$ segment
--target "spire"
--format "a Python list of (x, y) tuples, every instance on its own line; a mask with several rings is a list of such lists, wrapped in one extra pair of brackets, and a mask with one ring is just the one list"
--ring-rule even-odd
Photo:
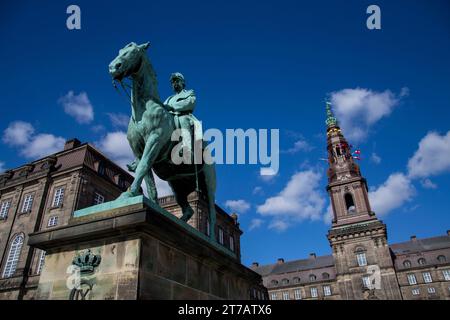
[(327, 101), (326, 102), (326, 110), (327, 118), (325, 122), (326, 123), (328, 128), (339, 125), (338, 124), (338, 122), (333, 113), (331, 109), (331, 102)]

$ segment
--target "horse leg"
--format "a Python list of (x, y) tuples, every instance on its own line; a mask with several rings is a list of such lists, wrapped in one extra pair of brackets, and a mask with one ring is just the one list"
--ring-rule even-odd
[[(156, 158), (160, 150), (160, 136), (155, 133), (151, 133), (148, 137), (147, 141), (145, 145), (144, 151), (137, 167), (136, 170), (135, 178), (130, 188), (129, 196), (137, 196), (139, 193), (139, 189), (145, 176), (149, 173)], [(149, 189), (150, 190), (156, 189), (156, 187), (153, 179), (148, 179), (147, 181)]]
[(154, 180), (154, 176), (152, 171), (150, 169), (146, 175), (145, 175), (144, 179), (147, 187), (148, 197), (156, 203), (157, 203), (158, 197), (156, 185)]
[(208, 201), (209, 216), (210, 230), (210, 238), (215, 241), (216, 212), (215, 209), (215, 203), (216, 181), (216, 177), (215, 168), (213, 164), (204, 164), (204, 168), (203, 170), (205, 182), (207, 199)]
[(176, 183), (177, 182), (169, 182), (169, 184), (173, 191), (175, 199), (177, 203), (181, 208), (182, 212), (182, 217), (180, 217), (180, 220), (187, 222), (188, 222), (193, 215), (194, 211), (187, 200), (188, 194), (186, 190), (182, 190)]

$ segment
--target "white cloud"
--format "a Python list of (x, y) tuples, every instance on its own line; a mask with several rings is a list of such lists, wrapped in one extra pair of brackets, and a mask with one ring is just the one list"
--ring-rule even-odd
[(326, 212), (323, 217), (324, 222), (327, 224), (331, 224), (333, 219), (333, 212), (332, 208), (331, 203), (327, 206)]
[(381, 157), (379, 156), (374, 152), (371, 155), (371, 156), (370, 160), (374, 163), (376, 164), (380, 164), (381, 162)]
[(347, 138), (354, 143), (363, 141), (367, 136), (371, 127), (382, 118), (390, 115), (393, 110), (398, 104), (400, 98), (406, 96), (408, 92), (408, 88), (403, 88), (400, 94), (397, 96), (389, 90), (378, 92), (363, 88), (358, 88), (354, 89), (345, 89), (331, 93), (331, 101), (333, 105), (333, 109), (343, 131)]
[(127, 115), (120, 113), (107, 113), (108, 117), (109, 117), (111, 122), (114, 127), (121, 128), (127, 128), (130, 120), (130, 117)]
[(43, 157), (63, 150), (65, 142), (64, 138), (44, 133), (34, 135), (36, 129), (29, 123), (21, 121), (16, 121), (9, 124), (7, 129), (4, 130), (3, 139), (4, 142), (12, 146), (20, 147), (19, 153), (26, 158), (32, 158), (34, 159)]
[[(122, 131), (116, 131), (107, 133), (102, 140), (97, 143), (99, 148), (109, 157), (120, 166), (124, 169), (128, 171), (126, 165), (131, 163), (135, 158), (127, 140), (126, 133)], [(158, 196), (161, 197), (172, 194), (172, 190), (167, 182), (162, 180), (154, 173), (155, 182), (158, 192)], [(144, 182), (142, 186), (145, 193), (147, 193), (146, 186)]]
[(308, 152), (315, 148), (309, 144), (306, 140), (302, 139), (298, 140), (297, 140), (292, 147), (282, 152), (286, 153), (293, 154), (297, 153), (301, 151)]
[(266, 199), (265, 203), (257, 207), (257, 212), (264, 216), (271, 216), (275, 218), (271, 226), (277, 230), (281, 230), (287, 225), (306, 219), (316, 220), (321, 218), (324, 208), (325, 203), (324, 196), (319, 192), (320, 184), (321, 174), (312, 170), (307, 170), (296, 173), (292, 176), (287, 184), (281, 192), (276, 196)]
[(26, 144), (29, 142), (30, 138), (34, 132), (34, 128), (30, 123), (22, 121), (15, 121), (10, 124), (4, 131), (3, 138), (3, 142), (10, 145), (15, 146), (21, 146)]
[(65, 96), (61, 97), (58, 101), (64, 108), (64, 111), (71, 116), (74, 117), (77, 122), (81, 124), (90, 123), (94, 118), (94, 113), (93, 108), (86, 93), (82, 92), (76, 96), (73, 91), (69, 91)]
[(244, 200), (240, 199), (238, 200), (228, 200), (225, 202), (225, 206), (231, 210), (238, 213), (244, 213), (250, 209), (251, 205), (251, 204)]
[(423, 178), (447, 172), (450, 172), (450, 130), (444, 135), (442, 136), (435, 132), (429, 132), (419, 143), (419, 148), (408, 162), (408, 167), (409, 177), (414, 178)]
[(289, 223), (283, 220), (275, 219), (270, 224), (268, 228), (271, 229), (273, 229), (279, 232), (282, 232), (288, 229), (290, 225)]
[(422, 186), (427, 189), (437, 189), (438, 186), (429, 179), (428, 178), (423, 180), (422, 179), (421, 184)]
[(262, 219), (254, 218), (256, 219), (252, 219), (250, 223), (249, 230), (250, 231), (254, 230), (255, 229), (260, 228), (264, 222)]
[(409, 178), (402, 173), (392, 173), (384, 183), (372, 191), (369, 192), (369, 198), (372, 209), (379, 217), (385, 215), (391, 211), (400, 207), (406, 203), (404, 202), (410, 201), (415, 194), (415, 189)]
[(2, 173), (6, 170), (5, 165), (5, 163), (1, 161), (0, 162), (0, 173)]
[(64, 149), (65, 139), (61, 137), (57, 137), (51, 134), (39, 134), (32, 137), (29, 143), (21, 149), (21, 153), (24, 157), (31, 158), (39, 158), (55, 153)]
[(252, 194), (255, 195), (260, 195), (264, 194), (263, 188), (259, 186), (257, 186), (253, 189)]

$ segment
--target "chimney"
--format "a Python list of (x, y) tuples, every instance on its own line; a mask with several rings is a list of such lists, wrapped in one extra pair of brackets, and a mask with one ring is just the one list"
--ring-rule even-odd
[(283, 264), (284, 263), (284, 259), (282, 258), (278, 258), (277, 263), (278, 264)]
[(73, 138), (73, 139), (68, 140), (65, 142), (64, 151), (72, 149), (77, 147), (81, 145), (81, 143), (77, 138)]
[(411, 241), (416, 241), (417, 239), (416, 235), (412, 235), (410, 238)]
[(316, 253), (310, 253), (309, 255), (310, 259), (316, 259)]
[(259, 267), (259, 263), (257, 262), (253, 262), (251, 268), (255, 268)]

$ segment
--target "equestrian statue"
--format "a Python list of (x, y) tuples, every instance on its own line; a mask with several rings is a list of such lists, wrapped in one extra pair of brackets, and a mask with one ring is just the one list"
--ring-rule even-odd
[[(114, 83), (119, 82), (126, 91), (123, 81), (127, 78), (131, 79), (131, 115), (128, 127), (127, 138), (135, 158), (131, 164), (127, 165), (128, 170), (135, 173), (134, 180), (129, 189), (121, 194), (119, 198), (127, 198), (142, 195), (141, 183), (145, 181), (150, 201), (159, 207), (157, 192), (153, 172), (161, 179), (167, 181), (173, 191), (177, 204), (181, 207), (182, 215), (180, 219), (186, 222), (191, 218), (194, 212), (187, 200), (189, 194), (196, 190), (206, 197), (209, 211), (209, 236), (215, 241), (215, 227), (216, 217), (215, 204), (216, 176), (214, 164), (209, 161), (182, 161), (173, 161), (173, 155), (179, 155), (188, 160), (194, 152), (197, 134), (193, 127), (198, 128), (198, 121), (192, 114), (195, 104), (195, 95), (193, 90), (186, 90), (184, 76), (179, 73), (173, 73), (170, 79), (175, 94), (162, 103), (158, 94), (156, 74), (146, 53), (150, 43), (139, 45), (132, 42), (119, 50), (119, 54), (109, 65), (109, 71)], [(177, 149), (181, 142), (172, 139), (172, 135), (178, 128), (181, 132), (182, 148)], [(204, 142), (200, 141), (200, 149), (203, 155), (209, 152)]]

